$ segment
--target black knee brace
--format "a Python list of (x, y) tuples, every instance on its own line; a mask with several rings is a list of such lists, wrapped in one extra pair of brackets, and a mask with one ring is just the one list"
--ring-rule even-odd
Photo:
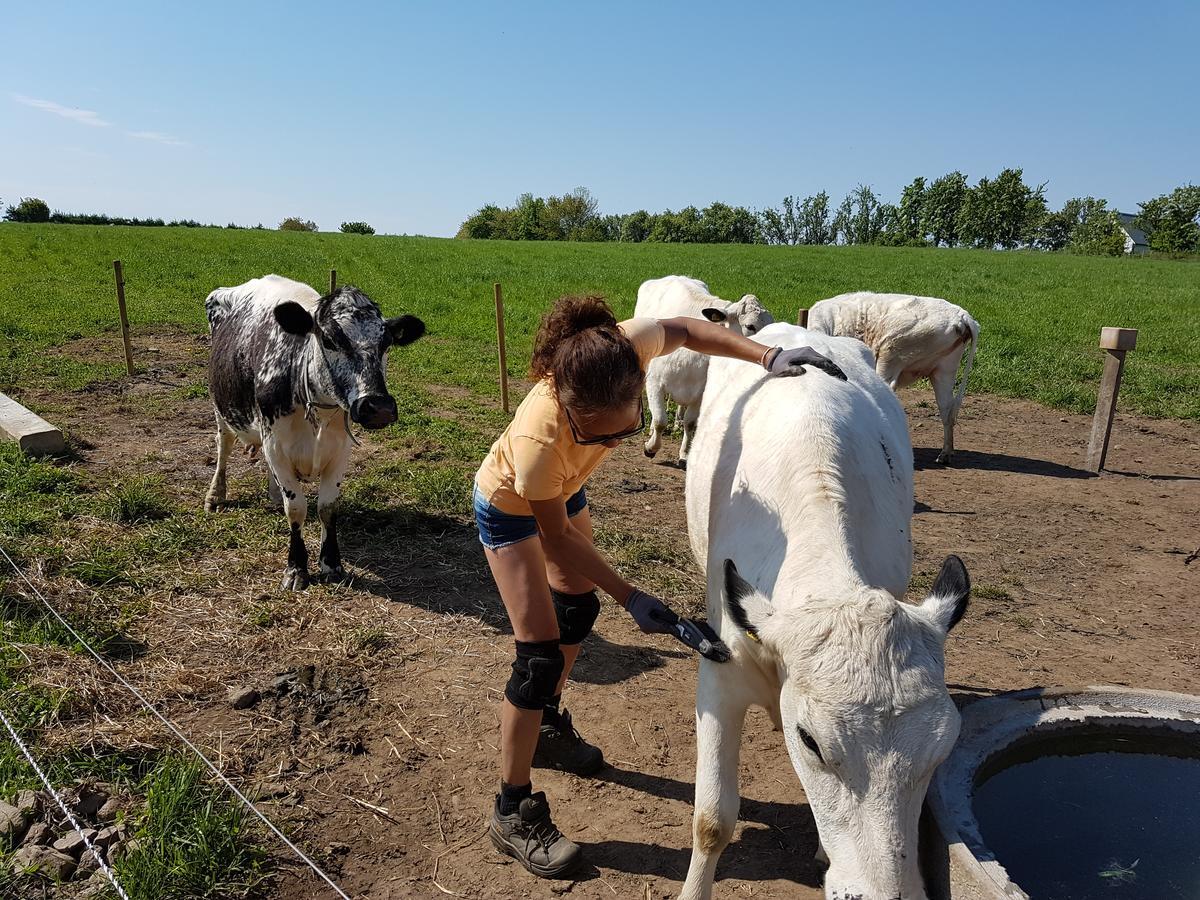
[(564, 658), (557, 639), (552, 641), (532, 642), (516, 641), (516, 658), (512, 665), (512, 674), (505, 688), (505, 696), (514, 707), (527, 710), (542, 710), (557, 693), (558, 682), (564, 669)]
[(564, 645), (578, 645), (590, 633), (599, 614), (601, 606), (595, 590), (580, 594), (567, 594), (552, 589), (551, 592), (560, 632), (560, 643)]

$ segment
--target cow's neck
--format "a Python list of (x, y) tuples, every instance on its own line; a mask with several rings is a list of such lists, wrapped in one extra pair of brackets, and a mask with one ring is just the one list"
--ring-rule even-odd
[(327, 364), (318, 344), (319, 339), (314, 336), (309, 338), (300, 357), (297, 374), (298, 392), (299, 400), (310, 414), (331, 413), (341, 407), (334, 392)]

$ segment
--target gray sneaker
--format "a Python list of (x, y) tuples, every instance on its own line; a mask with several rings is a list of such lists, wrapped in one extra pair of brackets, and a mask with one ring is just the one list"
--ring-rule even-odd
[(522, 800), (517, 813), (502, 815), (499, 811), (499, 797), (497, 797), (488, 831), (493, 845), (502, 853), (515, 859), (533, 874), (545, 878), (560, 878), (576, 868), (582, 860), (581, 848), (561, 834), (551, 821), (549, 805), (544, 792), (538, 792)]

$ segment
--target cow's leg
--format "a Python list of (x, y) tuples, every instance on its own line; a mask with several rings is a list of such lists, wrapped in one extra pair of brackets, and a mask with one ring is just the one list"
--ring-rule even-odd
[(930, 375), (930, 379), (943, 425), (943, 447), (937, 458), (938, 463), (949, 464), (953, 453), (953, 431), (957, 415), (955, 405), (954, 384), (957, 373), (957, 364), (962, 353), (954, 354), (954, 365), (950, 367), (948, 359), (944, 359)]
[(318, 493), (318, 516), (321, 523), (321, 540), (319, 558), (319, 566), (322, 577), (328, 581), (341, 582), (346, 580), (347, 576), (342, 566), (336, 527), (338, 503), (340, 495), (340, 489), (348, 467), (349, 455), (348, 448), (323, 472)]
[(683, 434), (679, 456), (679, 466), (686, 468), (687, 459), (695, 433), (697, 422), (700, 414), (701, 402), (697, 400), (682, 409), (682, 430)]
[(268, 468), (268, 481), (267, 490), (268, 502), (271, 508), (282, 511), (284, 507), (283, 495), (278, 483), (269, 466)]
[(651, 371), (648, 375), (646, 385), (647, 399), (650, 409), (651, 417), (650, 432), (644, 447), (644, 454), (648, 457), (653, 458), (661, 448), (662, 434), (667, 425), (667, 413), (666, 392), (656, 372)]
[(204, 502), (205, 510), (211, 512), (216, 511), (219, 506), (225, 502), (227, 494), (227, 480), (226, 475), (228, 458), (236, 439), (234, 432), (229, 428), (219, 412), (216, 416), (217, 426), (217, 452), (215, 472)]
[(283, 495), (285, 513), (290, 525), (288, 560), (282, 583), (283, 590), (303, 590), (309, 586), (308, 556), (303, 537), (302, 529), (307, 515), (307, 502), (303, 487), (290, 460), (270, 441), (264, 441), (263, 450), (269, 470), (274, 476)]
[(680, 900), (710, 900), (717, 861), (732, 837), (739, 809), (738, 760), (743, 724), (749, 702), (727, 679), (737, 673), (720, 672), (716, 663), (701, 660), (697, 692), (697, 764), (692, 856)]

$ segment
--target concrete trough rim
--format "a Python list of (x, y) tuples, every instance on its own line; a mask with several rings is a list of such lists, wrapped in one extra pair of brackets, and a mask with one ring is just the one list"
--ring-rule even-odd
[(984, 842), (971, 805), (977, 773), (1025, 738), (1086, 729), (1098, 721), (1128, 729), (1144, 728), (1200, 735), (1200, 696), (1111, 685), (1033, 688), (978, 699), (963, 708), (961, 734), (949, 758), (937, 769), (927, 794), (927, 807), (946, 847), (950, 872), (949, 896), (996, 900), (1028, 900), (1028, 896), (1012, 879)]

